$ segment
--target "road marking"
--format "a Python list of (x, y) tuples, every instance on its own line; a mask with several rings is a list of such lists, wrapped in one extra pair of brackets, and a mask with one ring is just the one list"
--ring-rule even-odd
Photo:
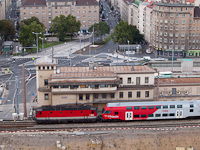
[(8, 100), (6, 101), (10, 101), (12, 100)]

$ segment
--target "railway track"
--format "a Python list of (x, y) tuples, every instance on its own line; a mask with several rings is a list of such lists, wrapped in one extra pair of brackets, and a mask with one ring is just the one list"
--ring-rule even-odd
[(117, 129), (122, 128), (166, 128), (174, 128), (186, 126), (193, 126), (200, 127), (200, 121), (198, 120), (169, 120), (160, 120), (156, 121), (142, 121), (122, 122), (110, 122), (90, 123), (78, 123), (58, 124), (37, 124), (36, 122), (32, 121), (25, 121), (13, 122), (8, 121), (4, 122), (0, 122), (0, 131), (8, 131), (13, 130), (11, 131), (28, 130), (36, 130), (45, 131), (64, 130), (69, 130), (69, 131), (73, 129), (75, 130), (82, 129), (100, 129), (113, 128)]

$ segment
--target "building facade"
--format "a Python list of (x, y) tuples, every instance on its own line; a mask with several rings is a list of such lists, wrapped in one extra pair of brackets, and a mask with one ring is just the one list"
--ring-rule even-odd
[(154, 47), (156, 51), (157, 55), (164, 56), (172, 56), (172, 51), (174, 51), (173, 56), (177, 57), (181, 57), (185, 56), (186, 57), (188, 51), (198, 51), (200, 50), (199, 39), (199, 19), (200, 14), (199, 7), (195, 7), (195, 6), (191, 4), (179, 3), (169, 2), (171, 3), (154, 3), (153, 6), (152, 23), (151, 42)]
[(99, 5), (97, 1), (95, 0), (88, 0), (84, 1), (80, 0), (71, 0), (67, 1), (61, 0), (44, 0), (36, 1), (32, 0), (28, 0), (23, 2), (20, 8), (20, 14), (21, 20), (28, 19), (34, 16), (36, 16), (45, 26), (47, 32), (50, 28), (52, 24), (52, 20), (57, 16), (58, 16), (62, 15), (67, 16), (70, 14), (76, 17), (76, 20), (80, 20), (81, 24), (81, 29), (79, 29), (83, 32), (87, 32), (90, 26), (94, 24), (99, 22)]
[(43, 58), (37, 59), (35, 63), (36, 67), (37, 84), (38, 106), (47, 105), (72, 104), (81, 103), (86, 103), (97, 106), (100, 110), (104, 107), (106, 103), (110, 102), (137, 101), (145, 101), (154, 100), (154, 75), (155, 71), (149, 67), (145, 66), (97, 66), (92, 62), (90, 62), (89, 67), (57, 67), (57, 60), (52, 60), (46, 56)]

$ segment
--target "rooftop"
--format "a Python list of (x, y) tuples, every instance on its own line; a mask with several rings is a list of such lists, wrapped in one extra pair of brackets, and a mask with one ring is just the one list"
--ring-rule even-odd
[(184, 84), (185, 83), (186, 84), (191, 83), (189, 84), (194, 83), (199, 84), (200, 82), (200, 78), (196, 77), (198, 78), (160, 78), (159, 80), (159, 84)]
[(53, 61), (52, 58), (48, 57), (49, 56), (45, 56), (40, 58), (39, 58), (35, 60), (35, 64), (36, 66), (40, 65), (44, 66), (45, 65), (57, 65), (58, 63), (57, 59), (53, 58)]
[(95, 0), (76, 0), (76, 5), (98, 5), (98, 2)]
[(44, 0), (25, 0), (22, 2), (22, 6), (29, 6), (32, 5), (30, 6), (34, 5), (32, 6), (42, 5), (46, 5), (46, 1)]

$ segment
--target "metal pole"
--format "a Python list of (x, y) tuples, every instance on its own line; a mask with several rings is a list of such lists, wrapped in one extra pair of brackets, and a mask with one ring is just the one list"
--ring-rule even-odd
[(90, 41), (90, 37), (89, 39), (89, 58), (91, 55), (91, 49), (90, 45), (91, 45)]
[(37, 42), (37, 59), (38, 57), (38, 33), (36, 33), (36, 36), (37, 40), (36, 38)]
[(71, 65), (71, 45), (70, 47), (70, 67)]
[(129, 40), (128, 42), (128, 65), (129, 63)]
[(25, 76), (24, 63), (23, 66), (23, 98), (24, 112), (24, 117), (27, 118), (27, 114), (26, 105), (26, 95), (25, 82)]
[(43, 42), (44, 38), (42, 38), (42, 42), (43, 50), (43, 57), (44, 55), (44, 40)]
[(80, 52), (81, 50), (81, 33), (80, 35)]
[(157, 100), (158, 102), (159, 92), (159, 71), (158, 71), (157, 84)]
[(93, 46), (94, 44), (94, 23), (93, 25)]
[(173, 72), (173, 53), (174, 45), (174, 41), (171, 42), (173, 42), (172, 55), (172, 69), (171, 69)]
[(52, 33), (52, 64), (53, 62), (53, 31)]
[(19, 102), (18, 95), (19, 97), (18, 88), (18, 76), (15, 76), (15, 80), (16, 92), (16, 100), (17, 106), (16, 113), (19, 114)]

